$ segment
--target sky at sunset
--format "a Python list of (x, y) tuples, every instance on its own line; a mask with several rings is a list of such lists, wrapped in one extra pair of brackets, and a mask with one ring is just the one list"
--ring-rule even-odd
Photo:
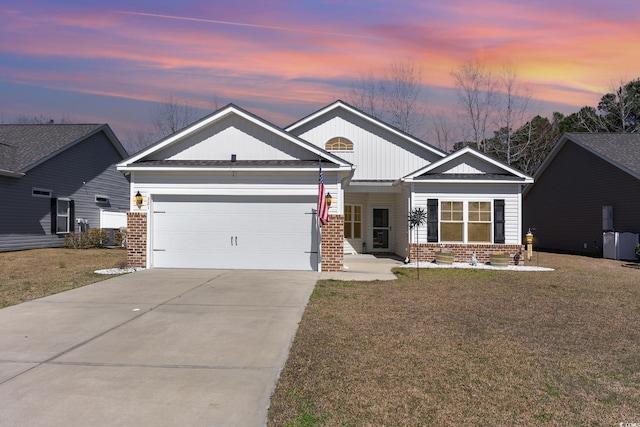
[(20, 116), (67, 117), (75, 122), (108, 123), (123, 142), (135, 132), (151, 126), (151, 111), (170, 97), (188, 102), (202, 115), (231, 102), (283, 127), (335, 100), (346, 99), (353, 82), (369, 73), (382, 71), (393, 62), (409, 59), (420, 68), (429, 110), (452, 108), (456, 100), (454, 83), (450, 73), (468, 59), (479, 58), (488, 68), (497, 70), (507, 62), (516, 66), (519, 78), (530, 86), (535, 113), (549, 116), (554, 110), (569, 114), (586, 105), (596, 106), (602, 95), (615, 84), (640, 77), (640, 2), (625, 0), (596, 1), (592, 0), (458, 0), (438, 1), (410, 0), (226, 1), (146, 1), (36, 0), (0, 1), (0, 122), (7, 123)]

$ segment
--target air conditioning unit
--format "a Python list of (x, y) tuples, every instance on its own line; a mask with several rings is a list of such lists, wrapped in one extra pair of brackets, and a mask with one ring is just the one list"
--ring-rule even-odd
[(603, 257), (605, 258), (619, 260), (636, 260), (635, 249), (639, 241), (639, 235), (635, 233), (623, 232), (624, 233), (614, 232), (605, 232), (603, 235)]

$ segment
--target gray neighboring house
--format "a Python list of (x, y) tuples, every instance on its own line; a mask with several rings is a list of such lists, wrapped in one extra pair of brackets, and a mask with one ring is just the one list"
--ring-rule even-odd
[(535, 245), (543, 249), (602, 257), (604, 232), (640, 233), (640, 134), (606, 133), (569, 133), (562, 136), (534, 176), (535, 183), (524, 190), (524, 230), (535, 226)]
[(62, 246), (64, 238), (69, 232), (82, 231), (101, 226), (106, 213), (122, 212), (124, 218), (129, 207), (129, 180), (113, 166), (129, 155), (107, 124), (38, 124), (14, 125), (0, 125), (0, 196), (2, 200), (0, 207), (0, 251), (5, 251)]

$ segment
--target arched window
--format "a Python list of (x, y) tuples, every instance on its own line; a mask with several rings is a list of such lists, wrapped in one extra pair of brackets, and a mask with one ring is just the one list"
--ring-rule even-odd
[(349, 151), (353, 150), (353, 143), (349, 140), (345, 138), (341, 137), (336, 137), (329, 140), (325, 145), (325, 149), (328, 151)]

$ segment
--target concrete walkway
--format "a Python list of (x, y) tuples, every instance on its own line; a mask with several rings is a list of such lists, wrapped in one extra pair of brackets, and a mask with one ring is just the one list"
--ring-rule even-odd
[(8, 426), (264, 426), (270, 397), (309, 297), (320, 274), (311, 272), (194, 270), (158, 270), (136, 272), (52, 296), (0, 310), (0, 424)]
[(344, 255), (344, 262), (345, 270), (342, 272), (321, 272), (321, 279), (331, 279), (349, 281), (355, 280), (356, 281), (393, 280), (397, 278), (390, 270), (395, 267), (400, 267), (405, 264), (395, 256), (385, 257), (380, 255), (376, 256), (369, 254), (359, 254), (355, 255)]

